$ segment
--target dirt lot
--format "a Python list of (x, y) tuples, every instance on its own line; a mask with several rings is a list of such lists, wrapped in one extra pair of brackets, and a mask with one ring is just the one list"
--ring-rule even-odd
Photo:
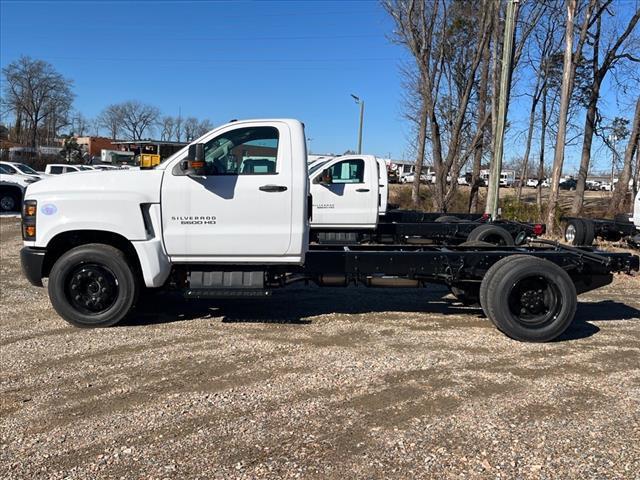
[(639, 478), (640, 454), (640, 278), (619, 277), (612, 286), (582, 297), (575, 323), (561, 341), (539, 345), (516, 343), (499, 334), (478, 309), (461, 307), (443, 290), (294, 289), (277, 292), (273, 299), (253, 303), (228, 301), (211, 306), (158, 296), (147, 303), (146, 310), (122, 326), (98, 331), (70, 328), (51, 308), (45, 290), (29, 286), (19, 273), (19, 229), (16, 219), (1, 219), (1, 294), (0, 475), (4, 478), (338, 478)]

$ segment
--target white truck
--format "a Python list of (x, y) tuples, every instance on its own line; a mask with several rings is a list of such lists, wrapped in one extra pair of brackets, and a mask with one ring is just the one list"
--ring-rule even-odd
[(93, 168), (87, 165), (73, 164), (47, 164), (45, 168), (45, 174), (53, 176), (54, 175), (60, 175), (66, 173), (72, 173), (77, 172), (94, 170)]
[(489, 217), (481, 214), (441, 213), (428, 213), (404, 210), (390, 209), (388, 200), (389, 185), (385, 160), (371, 155), (347, 155), (329, 159), (313, 164), (309, 169), (310, 190), (313, 201), (311, 220), (311, 241), (319, 243), (399, 243), (422, 242), (450, 244), (458, 244), (470, 240), (484, 241), (495, 244), (510, 245), (524, 242), (526, 238), (539, 236), (545, 233), (545, 225), (501, 220), (491, 222)]
[(52, 306), (67, 322), (80, 327), (101, 327), (115, 324), (130, 314), (142, 289), (175, 288), (187, 298), (209, 299), (262, 297), (296, 282), (313, 282), (321, 286), (420, 287), (430, 282), (447, 285), (455, 295), (478, 302), (497, 328), (516, 340), (549, 341), (561, 335), (573, 321), (578, 294), (612, 282), (613, 272), (630, 272), (639, 268), (638, 256), (553, 245), (502, 247), (484, 244), (452, 246), (378, 245), (310, 245), (309, 236), (310, 195), (304, 127), (300, 121), (285, 119), (235, 121), (214, 129), (149, 171), (88, 172), (81, 175), (64, 175), (28, 186), (23, 205), (21, 262), (25, 276), (32, 284), (42, 286), (46, 277)]

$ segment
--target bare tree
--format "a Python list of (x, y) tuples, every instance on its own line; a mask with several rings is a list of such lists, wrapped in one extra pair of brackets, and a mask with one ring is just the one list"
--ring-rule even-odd
[[(446, 212), (458, 185), (455, 180), (464, 162), (473, 151), (472, 138), (466, 134), (469, 124), (468, 110), (476, 80), (476, 75), (489, 35), (491, 22), (485, 0), (479, 4), (439, 0), (434, 2), (394, 0), (383, 3), (396, 25), (395, 40), (410, 51), (416, 66), (417, 84), (420, 100), (418, 137), (416, 141), (416, 172), (411, 199), (417, 204), (418, 197), (420, 173), (426, 150), (426, 140), (428, 135), (435, 173), (434, 209)], [(447, 187), (447, 178), (452, 178), (451, 187)]]
[(633, 176), (634, 181), (633, 182), (633, 197), (635, 197), (640, 189), (640, 134), (636, 134), (636, 141), (635, 150), (636, 154), (635, 167), (635, 172)]
[(195, 131), (195, 138), (197, 138), (205, 134), (211, 130), (213, 129), (213, 125), (210, 120), (206, 119), (204, 119), (199, 122), (197, 127)]
[(593, 57), (591, 62), (592, 70), (592, 82), (589, 89), (587, 112), (585, 120), (583, 142), (580, 168), (578, 173), (576, 190), (572, 207), (571, 214), (576, 216), (581, 213), (584, 201), (584, 194), (591, 156), (592, 143), (597, 119), (601, 85), (608, 72), (615, 67), (617, 63), (624, 59), (638, 60), (629, 51), (625, 50), (625, 42), (634, 30), (640, 18), (640, 7), (631, 18), (625, 29), (617, 38), (614, 44), (605, 50), (604, 60), (600, 66), (600, 47), (602, 27), (602, 16), (598, 17), (595, 22), (596, 26), (592, 39), (593, 47)]
[(194, 117), (187, 117), (184, 122), (184, 128), (185, 140), (188, 142), (193, 141), (197, 137), (196, 132), (197, 134), (199, 124), (198, 120)]
[(132, 140), (139, 140), (143, 139), (144, 133), (150, 130), (157, 122), (160, 115), (160, 111), (157, 107), (137, 101), (128, 101), (118, 105), (122, 113), (122, 129), (126, 137)]
[[(640, 97), (637, 98), (633, 123), (625, 153), (623, 167), (614, 190), (613, 198), (609, 205), (608, 214), (612, 215), (620, 210), (625, 210), (628, 206), (628, 187), (629, 183), (632, 178), (632, 165), (634, 154), (636, 154), (640, 140)], [(638, 179), (634, 178), (634, 188)]]
[[(566, 9), (565, 45), (558, 122), (558, 130), (556, 140), (549, 197), (547, 205), (547, 217), (546, 222), (548, 232), (554, 232), (556, 220), (555, 216), (559, 194), (559, 183), (563, 168), (569, 106), (572, 95), (576, 69), (581, 57), (583, 48), (596, 4), (599, 0), (590, 0), (585, 12), (583, 22), (581, 26), (577, 47), (575, 53), (573, 48), (575, 19), (577, 4), (577, 0), (566, 0)], [(600, 14), (602, 9), (596, 15)]]
[(103, 128), (107, 130), (109, 136), (112, 140), (116, 140), (121, 134), (123, 130), (123, 113), (121, 105), (113, 104), (108, 106), (101, 112), (97, 118), (97, 123)]
[[(3, 90), (3, 107), (15, 116), (17, 129), (22, 138), (23, 127), (29, 132), (28, 141), (29, 145), (34, 148), (39, 144), (41, 128), (46, 121), (54, 117), (62, 118), (67, 116), (74, 98), (71, 88), (72, 81), (64, 77), (49, 63), (41, 60), (37, 60), (24, 56), (7, 65), (2, 71), (5, 80)], [(57, 129), (61, 122), (57, 121), (49, 123)]]
[(71, 119), (71, 133), (77, 136), (81, 137), (86, 135), (89, 131), (90, 127), (90, 123), (88, 119), (80, 112), (76, 112)]
[[(470, 193), (468, 210), (470, 213), (478, 211), (478, 204), (479, 190), (482, 180), (480, 176), (482, 166), (482, 162), (487, 126), (488, 123), (487, 118), (487, 102), (489, 79), (490, 55), (490, 47), (489, 42), (486, 42), (483, 49), (479, 84), (477, 92), (478, 98), (477, 103), (476, 126), (476, 132), (479, 132), (478, 141), (474, 146), (472, 172), (470, 186)], [(493, 4), (489, 4), (488, 7), (492, 8)]]
[(161, 140), (165, 141), (169, 141), (173, 140), (175, 132), (176, 122), (175, 118), (171, 116), (165, 116), (161, 118), (160, 122)]

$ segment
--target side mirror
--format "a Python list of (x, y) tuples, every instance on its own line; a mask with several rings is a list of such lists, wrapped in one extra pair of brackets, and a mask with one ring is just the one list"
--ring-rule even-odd
[(205, 170), (204, 144), (201, 143), (197, 144), (190, 144), (187, 157), (181, 164), (183, 169), (188, 176), (200, 176), (204, 174)]

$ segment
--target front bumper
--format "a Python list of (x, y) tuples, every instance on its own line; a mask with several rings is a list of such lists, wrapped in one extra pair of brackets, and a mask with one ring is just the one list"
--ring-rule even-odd
[(35, 286), (43, 287), (42, 278), (42, 269), (46, 253), (46, 250), (29, 247), (23, 247), (20, 252), (20, 256), (22, 269), (25, 276), (30, 283)]

